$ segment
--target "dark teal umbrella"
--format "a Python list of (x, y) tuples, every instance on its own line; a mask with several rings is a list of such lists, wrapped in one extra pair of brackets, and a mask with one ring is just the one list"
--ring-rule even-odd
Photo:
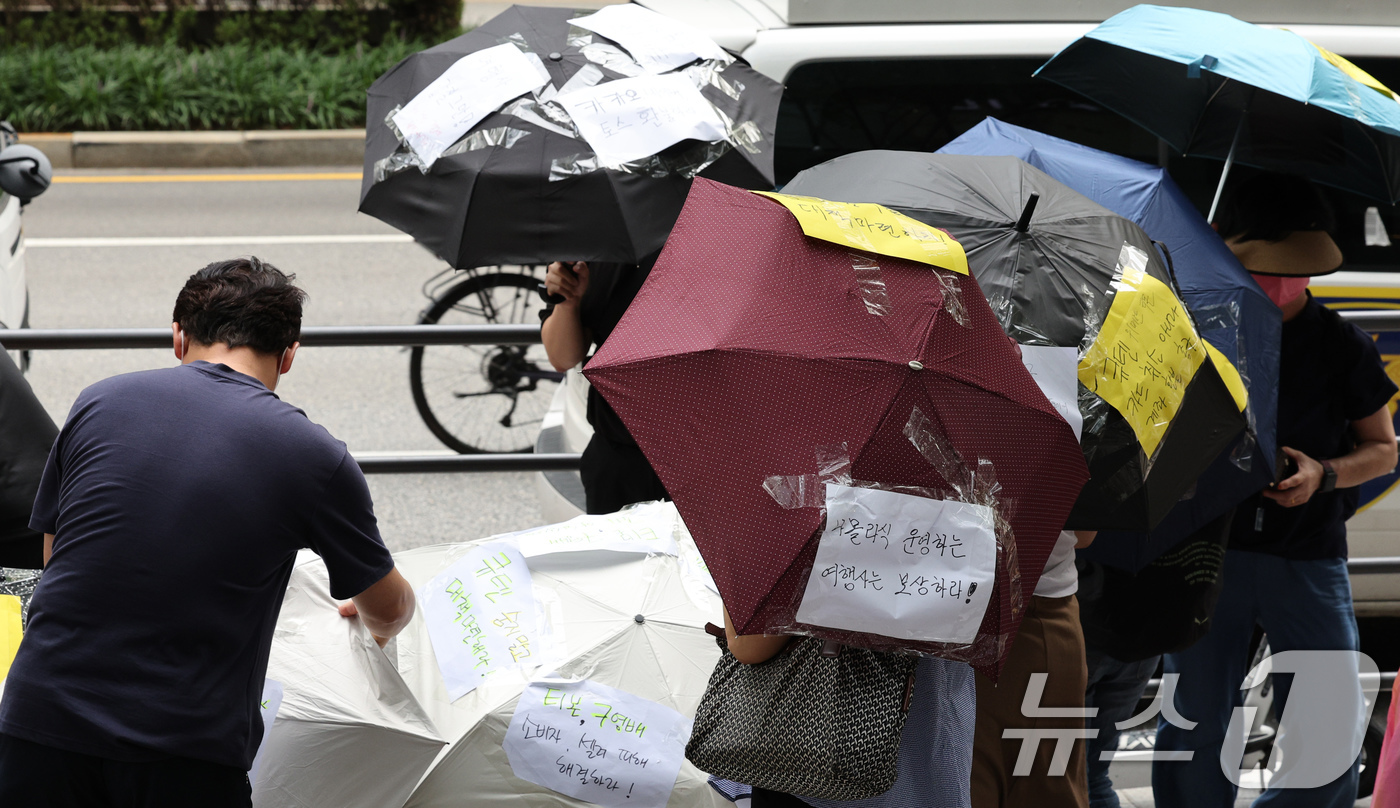
[(1054, 56), (1035, 74), (1076, 91), (1144, 127), (1183, 154), (1226, 160), (1221, 186), (1232, 162), (1293, 174), (1388, 203), (1400, 202), (1400, 104), (1388, 89), (1350, 63), (1287, 30), (1262, 28), (1224, 14), (1185, 8), (1139, 5), (1117, 14)]

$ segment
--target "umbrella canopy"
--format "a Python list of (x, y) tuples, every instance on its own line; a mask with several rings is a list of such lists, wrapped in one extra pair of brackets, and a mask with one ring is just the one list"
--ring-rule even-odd
[(1177, 503), (1152, 533), (1128, 542), (1107, 534), (1080, 554), (1134, 571), (1273, 480), (1281, 315), (1164, 169), (989, 118), (940, 149), (940, 153), (971, 155), (999, 155), (1017, 157), (1098, 204), (1136, 223), (1154, 240), (1168, 248), (1182, 298), (1205, 338), (1227, 358), (1247, 381), (1249, 430), (1256, 444), (1237, 445), (1222, 453), (1201, 476), (1194, 495)]
[[(894, 636), (896, 631), (844, 630), (801, 619), (809, 584), (829, 579), (815, 566), (823, 540), (824, 508), (848, 487), (823, 488), (825, 482), (917, 487), (927, 495), (999, 482), (1002, 519), (1009, 519), (991, 593), (970, 651), (972, 662), (995, 677), (1021, 619), (1021, 596), (1032, 591), (1086, 473), (1074, 436), (1021, 365), (973, 280), (933, 265), (958, 267), (962, 251), (941, 234), (918, 234), (879, 211), (841, 210), (816, 200), (774, 199), (697, 179), (680, 219), (647, 282), (585, 374), (619, 414), (676, 502), (741, 633), (799, 630), (866, 646), (953, 652), (949, 644)], [(861, 244), (921, 258), (925, 263), (852, 249)], [(885, 590), (868, 574), (859, 584), (872, 594)], [(833, 574), (856, 587), (844, 564)]]
[(797, 193), (882, 204), (950, 233), (967, 248), (969, 266), (1010, 336), (1022, 344), (1078, 349), (1079, 408), (1084, 418), (1083, 444), (1091, 475), (1070, 517), (1071, 526), (1089, 529), (1148, 530), (1156, 526), (1222, 450), (1244, 429), (1244, 389), (1233, 366), (1200, 338), (1173, 293), (1173, 279), (1150, 239), (1137, 225), (1082, 196), (1020, 159), (870, 150), (841, 157), (800, 173), (785, 189)]
[(268, 680), (281, 683), (283, 696), (259, 753), (252, 803), (259, 808), (379, 808), (402, 805), (445, 743), (394, 667), (360, 621), (341, 617), (330, 594), (328, 574), (320, 559), (308, 551), (302, 553), (290, 579), (277, 624), (267, 670)]
[(1390, 203), (1400, 201), (1400, 107), (1392, 93), (1355, 66), (1290, 31), (1256, 26), (1220, 13), (1184, 8), (1139, 5), (1117, 14), (1054, 56), (1035, 74), (1083, 94), (1151, 131), (1182, 154), (1233, 160), (1267, 170), (1306, 175), (1309, 179)]
[[(401, 229), (454, 267), (542, 263), (559, 259), (634, 262), (659, 250), (683, 203), (692, 178), (697, 174), (752, 188), (773, 187), (773, 138), (781, 87), (710, 43), (718, 56), (655, 76), (617, 44), (569, 22), (580, 14), (570, 9), (515, 6), (465, 35), (411, 56), (380, 77), (369, 89), (366, 155), (359, 210)], [(520, 95), (482, 118), (431, 163), (411, 149), (390, 117), (415, 99), (459, 61), (506, 44), (506, 55), (538, 63), (537, 90)], [(675, 113), (703, 117), (719, 128), (707, 140), (688, 138), (651, 154), (621, 162), (596, 154), (600, 137), (569, 111), (566, 101), (623, 80), (645, 84), (618, 84), (619, 113), (616, 123), (636, 132), (659, 117), (634, 100), (681, 82), (701, 108)], [(679, 25), (638, 7), (633, 12)]]
[[(530, 587), (557, 644), (553, 654), (539, 659), (546, 666), (493, 674), (465, 695), (452, 701), (422, 613), (397, 639), (398, 667), (415, 695), (450, 743), (408, 800), (407, 806), (509, 805), (540, 806), (583, 805), (588, 801), (619, 805), (722, 806), (724, 800), (707, 785), (707, 776), (682, 759), (684, 736), (673, 743), (678, 770), (663, 791), (653, 790), (650, 802), (642, 802), (640, 786), (628, 800), (626, 786), (581, 800), (539, 783), (546, 778), (531, 773), (531, 751), (514, 744), (528, 740), (522, 699), (530, 699), (538, 713), (540, 687), (567, 689), (574, 680), (588, 681), (594, 692), (612, 692), (616, 712), (636, 714), (640, 704), (685, 722), (685, 734), (718, 656), (718, 648), (702, 627), (722, 616), (718, 598), (707, 589), (687, 586), (683, 561), (675, 556), (597, 548), (636, 545), (651, 531), (665, 535), (669, 523), (682, 552), (691, 541), (669, 503), (630, 523), (606, 517), (582, 517), (544, 531), (412, 550), (395, 555), (400, 571), (420, 590), (479, 546), (515, 546), (528, 557)], [(597, 727), (608, 731), (584, 734), (605, 744), (610, 752), (591, 761), (615, 764), (625, 743), (611, 721), (603, 728), (592, 704), (576, 718), (587, 726), (552, 722), (570, 741), (533, 756), (557, 775), (556, 758), (583, 741), (566, 733)], [(652, 755), (650, 768), (655, 769), (661, 755)], [(616, 776), (604, 768), (594, 774)]]

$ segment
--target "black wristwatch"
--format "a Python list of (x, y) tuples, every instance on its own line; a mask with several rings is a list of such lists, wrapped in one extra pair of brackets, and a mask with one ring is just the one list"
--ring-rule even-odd
[(1323, 493), (1329, 493), (1335, 491), (1337, 480), (1337, 472), (1329, 460), (1321, 460), (1320, 462), (1324, 470), (1322, 483), (1319, 487), (1318, 492)]

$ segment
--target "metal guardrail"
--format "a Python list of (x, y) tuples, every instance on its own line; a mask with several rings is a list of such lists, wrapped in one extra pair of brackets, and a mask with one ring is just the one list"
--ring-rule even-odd
[(364, 473), (397, 474), (451, 472), (468, 472), (569, 471), (578, 469), (581, 455), (570, 453), (542, 454), (523, 453), (515, 454), (427, 455), (380, 456), (356, 459)]
[[(405, 326), (327, 326), (302, 328), (300, 342), (306, 347), (424, 346), (433, 345), (520, 345), (540, 343), (540, 327), (535, 325), (467, 325), (463, 326), (409, 325)], [(0, 345), (9, 350), (100, 349), (170, 349), (173, 342), (170, 328), (125, 328), (121, 329), (0, 329)]]

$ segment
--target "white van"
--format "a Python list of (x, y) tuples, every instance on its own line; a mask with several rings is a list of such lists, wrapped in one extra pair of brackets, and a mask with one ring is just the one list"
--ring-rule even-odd
[[(1220, 172), (1219, 162), (1174, 156), (1151, 134), (1069, 90), (1031, 75), (1050, 57), (1102, 21), (1134, 3), (1108, 0), (1053, 4), (1016, 0), (984, 0), (978, 3), (922, 0), (640, 0), (642, 5), (694, 24), (786, 87), (777, 127), (776, 169), (779, 186), (801, 170), (844, 154), (869, 149), (936, 150), (988, 116), (1166, 167), (1203, 210), (1208, 206)], [(1391, 0), (1357, 0), (1346, 5), (1290, 0), (1238, 0), (1193, 3), (1258, 23), (1284, 26), (1350, 59), (1388, 86), (1400, 88), (1400, 5)], [(1339, 242), (1347, 258), (1347, 271), (1314, 282), (1313, 293), (1337, 308), (1400, 309), (1400, 209), (1334, 193), (1340, 224)], [(1349, 524), (1352, 559), (1400, 556), (1400, 496), (1392, 493), (1400, 475), (1393, 474), (1363, 486), (1363, 509)], [(581, 451), (591, 433), (583, 415), (585, 380), (575, 371), (560, 389), (539, 438), (536, 451)], [(1354, 564), (1353, 584), (1357, 615), (1400, 616), (1400, 574), (1369, 572)], [(578, 514), (584, 501), (577, 474), (554, 472), (539, 476), (540, 498), (546, 519), (554, 521)], [(1377, 335), (1391, 377), (1400, 382), (1400, 333)], [(1388, 237), (1366, 236), (1365, 219), (1378, 216)]]

